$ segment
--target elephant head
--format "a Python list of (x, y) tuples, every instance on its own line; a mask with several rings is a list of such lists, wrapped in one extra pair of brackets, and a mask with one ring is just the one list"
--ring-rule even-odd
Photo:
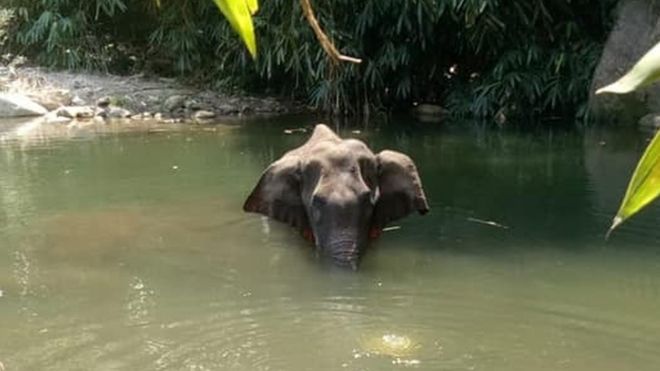
[(385, 150), (375, 155), (363, 142), (355, 139), (341, 139), (326, 125), (318, 124), (309, 140), (301, 146), (286, 153), (266, 169), (244, 205), (244, 211), (259, 213), (288, 224), (299, 230), (305, 237), (314, 242), (317, 248), (323, 255), (331, 258), (337, 263), (355, 268), (370, 237), (375, 238), (388, 223), (404, 217), (414, 211), (425, 214), (429, 208), (415, 164), (408, 156), (398, 152)]

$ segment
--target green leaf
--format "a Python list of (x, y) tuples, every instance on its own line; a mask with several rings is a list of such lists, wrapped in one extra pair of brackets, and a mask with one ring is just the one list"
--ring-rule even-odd
[(660, 42), (650, 50), (633, 66), (631, 70), (618, 80), (611, 84), (597, 90), (595, 94), (608, 93), (615, 93), (620, 94), (632, 92), (636, 89), (657, 81), (660, 77)]
[(608, 236), (614, 229), (631, 216), (633, 215), (660, 195), (660, 130), (647, 148), (636, 168), (634, 172), (619, 210), (613, 221), (613, 223), (608, 232)]
[(230, 23), (233, 28), (240, 36), (253, 58), (256, 58), (257, 51), (252, 16), (258, 9), (258, 0), (213, 0)]

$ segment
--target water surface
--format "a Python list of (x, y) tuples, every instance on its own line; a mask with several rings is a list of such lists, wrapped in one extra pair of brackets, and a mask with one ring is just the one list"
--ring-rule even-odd
[(573, 130), (543, 128), (528, 131), (488, 129), (477, 125), (421, 126), (403, 118), (390, 125), (343, 128), (341, 134), (361, 138), (376, 150), (388, 148), (406, 152), (416, 160), (433, 211), (425, 217), (409, 217), (371, 246), (358, 273), (335, 270), (318, 262), (307, 242), (287, 227), (241, 211), (241, 204), (265, 167), (285, 151), (305, 141), (307, 133), (286, 134), (284, 130), (313, 124), (313, 119), (296, 117), (226, 126), (134, 129), (120, 126), (97, 126), (42, 128), (16, 123), (0, 123), (0, 361), (7, 370), (379, 370), (393, 369), (464, 370), (594, 370), (660, 370), (660, 208), (655, 205), (619, 230), (607, 244), (603, 238), (634, 165), (650, 134), (633, 131), (605, 129)]

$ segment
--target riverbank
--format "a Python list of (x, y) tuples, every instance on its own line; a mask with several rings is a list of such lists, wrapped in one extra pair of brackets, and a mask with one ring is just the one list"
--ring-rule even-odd
[[(17, 100), (30, 102), (37, 105), (32, 115), (37, 116), (43, 115), (45, 122), (67, 122), (75, 119), (104, 121), (110, 119), (137, 120), (152, 120), (165, 123), (207, 123), (226, 117), (255, 116), (268, 116), (299, 112), (304, 110), (302, 105), (292, 102), (286, 102), (275, 98), (233, 95), (187, 85), (175, 79), (154, 77), (150, 78), (141, 75), (121, 76), (106, 74), (55, 71), (34, 67), (13, 67), (0, 65), (0, 97), (3, 95), (11, 101), (10, 106)], [(11, 117), (11, 111), (5, 110), (5, 118)]]

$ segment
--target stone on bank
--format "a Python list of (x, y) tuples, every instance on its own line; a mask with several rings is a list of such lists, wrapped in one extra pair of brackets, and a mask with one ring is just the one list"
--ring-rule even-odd
[(11, 93), (0, 93), (0, 118), (24, 117), (37, 116), (42, 116), (48, 113), (48, 110), (24, 95)]
[(95, 111), (93, 107), (87, 106), (65, 106), (59, 108), (56, 112), (57, 116), (71, 119), (78, 118), (83, 119), (87, 119), (91, 118), (95, 116)]

